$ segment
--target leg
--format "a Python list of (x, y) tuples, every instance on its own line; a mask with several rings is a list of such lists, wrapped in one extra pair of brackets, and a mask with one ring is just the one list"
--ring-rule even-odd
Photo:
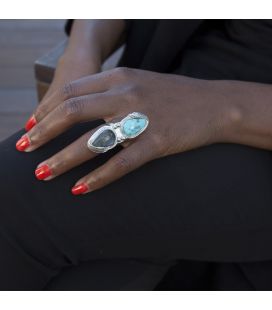
[[(68, 191), (76, 180), (106, 160), (111, 154), (105, 154), (50, 182), (40, 182), (35, 179), (33, 172), (36, 165), (91, 128), (89, 123), (70, 131), (34, 153), (21, 155), (13, 146), (22, 133), (21, 131), (0, 144), (1, 198), (0, 218), (1, 238), (0, 272), (7, 281), (0, 282), (0, 287), (14, 287), (15, 279), (18, 287), (25, 285), (23, 278), (26, 274), (30, 275), (27, 280), (28, 288), (42, 288), (63, 268), (76, 265), (84, 261), (106, 259), (156, 259), (160, 262), (171, 262), (178, 258), (202, 260), (227, 261), (249, 261), (271, 259), (272, 251), (269, 246), (272, 236), (270, 229), (272, 217), (271, 164), (271, 153), (238, 145), (216, 145), (154, 161), (104, 189), (82, 197), (73, 197)], [(15, 272), (10, 276), (12, 267)]]
[(131, 260), (97, 260), (88, 262), (84, 262), (77, 266), (69, 267), (63, 270), (59, 275), (52, 279), (45, 289), (47, 290), (64, 291), (90, 290), (95, 291), (137, 291), (142, 290), (147, 291), (154, 290), (171, 266), (169, 263), (159, 263), (140, 260)]
[[(172, 263), (149, 260), (117, 260), (104, 261), (82, 262), (78, 265), (79, 261), (74, 253), (74, 244), (70, 244), (70, 240), (50, 222), (46, 210), (41, 210), (37, 213), (29, 208), (30, 203), (35, 209), (46, 205), (36, 187), (33, 192), (32, 186), (21, 187), (25, 181), (36, 185), (40, 185), (33, 176), (33, 169), (41, 158), (41, 154), (33, 161), (25, 162), (26, 156), (22, 157), (20, 153), (14, 152), (14, 143), (22, 133), (22, 131), (1, 144), (0, 147), (3, 151), (1, 160), (11, 158), (8, 154), (18, 155), (18, 167), (28, 166), (27, 171), (18, 172), (18, 178), (11, 172), (14, 161), (3, 162), (0, 178), (2, 205), (0, 212), (2, 216), (0, 238), (0, 250), (4, 255), (0, 255), (2, 282), (0, 280), (0, 289), (24, 289), (71, 290), (87, 290), (91, 289), (116, 290), (126, 290), (153, 289), (162, 278), (170, 267)], [(55, 144), (55, 151), (50, 148), (52, 153), (64, 146), (63, 145), (76, 137), (74, 131), (67, 135), (64, 135), (61, 139), (62, 146)], [(69, 197), (73, 198), (69, 192), (69, 188), (75, 180), (70, 180), (71, 184), (66, 187), (66, 193)], [(53, 192), (46, 192), (50, 195), (56, 195), (57, 189)], [(13, 184), (15, 195), (13, 200), (12, 198)], [(42, 151), (44, 158), (49, 154)], [(52, 208), (57, 206), (55, 201)], [(80, 223), (76, 226), (80, 229)], [(19, 213), (14, 212), (15, 208)], [(5, 163), (7, 169), (4, 170)], [(16, 178), (20, 182), (15, 182)]]

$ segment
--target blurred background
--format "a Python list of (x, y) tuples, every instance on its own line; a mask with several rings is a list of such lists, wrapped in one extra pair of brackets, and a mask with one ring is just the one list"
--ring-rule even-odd
[(37, 104), (37, 97), (34, 70), (34, 62), (40, 57), (48, 52), (57, 44), (65, 38), (64, 28), (65, 20), (0, 20), (0, 141), (24, 126), (24, 124)]

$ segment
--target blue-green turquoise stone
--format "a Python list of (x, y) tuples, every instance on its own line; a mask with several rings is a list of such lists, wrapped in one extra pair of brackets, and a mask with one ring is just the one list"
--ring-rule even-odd
[(142, 118), (135, 118), (133, 119), (129, 119), (125, 121), (122, 127), (122, 132), (128, 137), (132, 137), (136, 135), (140, 132), (146, 127), (147, 121), (146, 119)]

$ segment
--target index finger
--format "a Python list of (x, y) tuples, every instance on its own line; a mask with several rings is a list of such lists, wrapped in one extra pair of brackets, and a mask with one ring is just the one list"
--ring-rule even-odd
[(26, 131), (30, 131), (34, 126), (42, 120), (53, 110), (62, 102), (71, 98), (79, 96), (82, 96), (94, 93), (99, 93), (104, 92), (108, 90), (110, 86), (110, 72), (103, 72), (96, 74), (92, 75), (83, 77), (79, 79), (65, 83), (60, 87), (48, 92), (42, 100), (31, 116), (27, 122), (25, 126)]

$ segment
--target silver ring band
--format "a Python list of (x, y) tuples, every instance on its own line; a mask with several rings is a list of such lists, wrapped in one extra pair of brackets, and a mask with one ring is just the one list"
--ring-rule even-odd
[(149, 123), (149, 120), (147, 116), (141, 113), (137, 112), (133, 112), (125, 117), (120, 122), (112, 123), (107, 123), (101, 127), (96, 130), (91, 136), (87, 143), (87, 147), (92, 151), (98, 153), (103, 153), (113, 148), (118, 144), (123, 142), (126, 140), (135, 138), (145, 131)]

